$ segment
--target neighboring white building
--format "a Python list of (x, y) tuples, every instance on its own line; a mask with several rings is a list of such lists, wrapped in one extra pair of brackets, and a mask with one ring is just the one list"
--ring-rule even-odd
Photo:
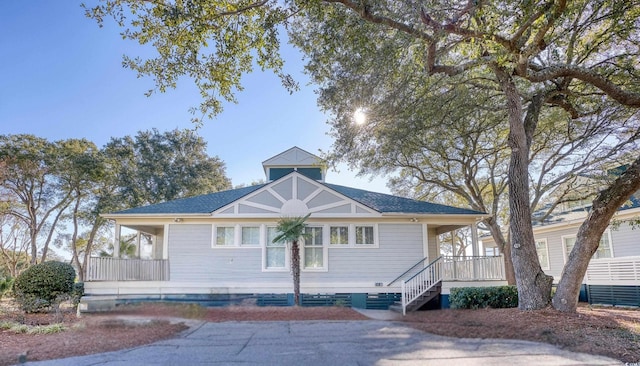
[[(640, 306), (640, 227), (635, 227), (630, 223), (640, 218), (640, 197), (637, 193), (624, 205), (618, 211), (609, 227), (602, 236), (599, 248), (592, 258), (584, 279), (581, 301), (589, 301), (590, 303), (632, 306)], [(533, 228), (538, 256), (541, 266), (545, 273), (554, 277), (554, 283), (558, 283), (569, 254), (575, 243), (577, 231), (590, 210), (590, 203), (585, 200), (582, 205), (564, 206), (562, 212), (550, 216), (542, 222), (536, 222)], [(482, 243), (485, 248), (495, 247), (495, 243), (491, 237), (482, 237)]]
[[(120, 259), (116, 245), (114, 258), (92, 257), (87, 272), (83, 305), (89, 310), (129, 301), (154, 300), (197, 300), (210, 303), (254, 301), (261, 305), (286, 305), (291, 303), (292, 283), (287, 245), (271, 243), (279, 218), (312, 214), (307, 221), (307, 232), (312, 238), (301, 243), (301, 289), (303, 305), (339, 303), (364, 308), (387, 308), (392, 302), (404, 300), (404, 308), (410, 310), (420, 307), (431, 298), (439, 299), (443, 295), (446, 306), (449, 287), (505, 284), (502, 257), (479, 257), (476, 223), (487, 215), (481, 212), (415, 200), (326, 183), (324, 166), (319, 158), (301, 149), (294, 147), (263, 162), (268, 182), (264, 184), (219, 192), (111, 213), (103, 216), (115, 221), (117, 244), (122, 228), (136, 230), (152, 238), (152, 259)], [(474, 256), (458, 260), (444, 260), (440, 257), (438, 238), (440, 234), (466, 226), (472, 228)]]

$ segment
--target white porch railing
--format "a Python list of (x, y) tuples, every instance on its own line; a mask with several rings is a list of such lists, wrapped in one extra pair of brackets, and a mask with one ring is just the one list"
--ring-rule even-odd
[(169, 280), (169, 260), (154, 260), (126, 259), (106, 257), (91, 257), (87, 271), (86, 281), (165, 281)]
[(502, 256), (496, 256), (490, 257), (480, 256), (476, 257), (470, 256), (465, 257), (445, 257), (442, 266), (443, 280), (448, 281), (467, 281), (490, 280), (505, 280), (504, 260)]
[(439, 282), (442, 281), (442, 257), (439, 257), (422, 270), (406, 280), (403, 280), (401, 284), (401, 302), (403, 315), (406, 315), (406, 310), (407, 306), (417, 299)]
[(592, 259), (587, 269), (584, 281), (588, 284), (613, 285), (626, 286), (624, 285), (636, 286), (640, 285), (640, 256), (625, 257), (598, 259)]

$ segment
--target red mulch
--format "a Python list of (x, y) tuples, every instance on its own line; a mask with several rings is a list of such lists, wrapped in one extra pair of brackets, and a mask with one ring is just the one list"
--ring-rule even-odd
[[(368, 320), (363, 315), (349, 308), (341, 307), (275, 307), (233, 306), (221, 308), (206, 308), (195, 305), (169, 304), (123, 305), (110, 313), (87, 314), (78, 319), (70, 309), (60, 314), (24, 314), (13, 309), (0, 308), (0, 322), (9, 320), (32, 325), (56, 323), (62, 320), (67, 330), (61, 333), (42, 335), (17, 334), (6, 330), (0, 331), (0, 366), (17, 363), (20, 355), (25, 355), (28, 361), (51, 359), (109, 351), (137, 346), (172, 337), (188, 327), (175, 318), (195, 319), (213, 322), (232, 321), (286, 321), (309, 320)], [(551, 343), (567, 350), (608, 356), (626, 362), (640, 362), (640, 310), (609, 308), (592, 308), (582, 305), (576, 314), (564, 314), (551, 309), (536, 311), (522, 311), (515, 309), (445, 310), (433, 310), (413, 313), (400, 320), (417, 329), (443, 336), (516, 339)], [(122, 320), (123, 315), (137, 316), (153, 319), (145, 323), (133, 323)]]

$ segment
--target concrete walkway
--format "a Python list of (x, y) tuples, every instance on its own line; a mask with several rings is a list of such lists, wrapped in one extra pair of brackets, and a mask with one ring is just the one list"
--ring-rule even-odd
[(131, 349), (93, 355), (30, 363), (28, 365), (225, 365), (279, 365), (288, 366), (397, 365), (619, 365), (623, 363), (604, 357), (568, 352), (546, 344), (522, 341), (483, 339), (461, 339), (436, 336), (416, 330), (398, 322), (379, 320), (365, 321), (298, 321), (198, 323), (178, 337)]

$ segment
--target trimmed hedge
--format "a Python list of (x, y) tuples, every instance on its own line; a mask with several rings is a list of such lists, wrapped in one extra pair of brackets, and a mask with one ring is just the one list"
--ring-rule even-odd
[(37, 312), (52, 305), (57, 301), (69, 297), (73, 289), (76, 274), (74, 269), (70, 264), (60, 262), (53, 261), (36, 264), (30, 267), (20, 274), (15, 280), (13, 288), (14, 290), (14, 297), (24, 311), (31, 312)]
[(495, 286), (493, 287), (474, 287), (452, 288), (449, 297), (450, 307), (456, 309), (500, 308), (512, 308), (518, 306), (518, 295), (516, 286)]

